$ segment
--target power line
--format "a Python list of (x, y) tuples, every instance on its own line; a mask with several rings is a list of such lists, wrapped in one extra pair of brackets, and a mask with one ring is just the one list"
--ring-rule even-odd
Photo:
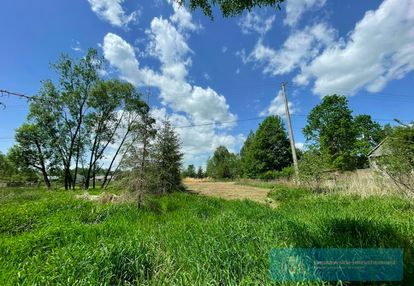
[[(172, 126), (176, 129), (187, 128), (201, 127), (206, 126), (223, 125), (227, 124), (240, 122), (253, 121), (257, 120), (264, 119), (269, 116), (257, 116), (259, 117), (246, 118), (237, 120), (222, 122), (212, 122), (201, 124), (186, 125), (180, 126)], [(387, 118), (372, 118), (373, 120), (383, 122), (395, 122), (395, 119)], [(303, 114), (291, 114), (291, 117), (306, 117), (309, 115)], [(10, 137), (0, 137), (0, 140), (14, 140), (14, 138)], [(405, 122), (409, 122), (412, 120), (406, 119), (400, 119), (401, 121)]]

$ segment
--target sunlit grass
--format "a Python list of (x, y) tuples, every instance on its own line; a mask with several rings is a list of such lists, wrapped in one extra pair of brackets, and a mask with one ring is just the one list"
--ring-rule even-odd
[(145, 285), (163, 284), (168, 285), (259, 285), (270, 284), (268, 252), (273, 247), (402, 247), (405, 252), (405, 279), (413, 284), (414, 204), (402, 199), (312, 194), (299, 191), (294, 195), (287, 195), (285, 190), (276, 189), (271, 196), (281, 201), (277, 210), (249, 201), (227, 201), (182, 193), (177, 193), (162, 197), (148, 197), (143, 209), (136, 209), (133, 202), (120, 204), (104, 204), (75, 199), (73, 192), (20, 189), (0, 190), (0, 285), (45, 285), (49, 284), (74, 285), (115, 285), (122, 284)]

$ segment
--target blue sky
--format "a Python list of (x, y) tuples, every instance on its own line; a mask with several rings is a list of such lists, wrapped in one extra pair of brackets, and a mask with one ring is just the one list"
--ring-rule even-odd
[[(279, 93), (281, 83), (285, 81), (290, 102), (295, 138), (299, 146), (306, 142), (301, 131), (306, 123), (306, 116), (324, 95), (335, 93), (347, 95), (355, 114), (368, 113), (382, 124), (391, 123), (391, 119), (413, 120), (414, 100), (412, 93), (414, 78), (414, 0), (357, 1), (289, 0), (282, 5), (282, 10), (258, 9), (239, 17), (223, 19), (217, 10), (213, 22), (199, 11), (191, 13), (165, 0), (152, 1), (112, 0), (41, 0), (37, 1), (5, 0), (0, 2), (0, 88), (30, 95), (36, 94), (41, 85), (41, 81), (55, 76), (49, 65), (63, 52), (81, 58), (89, 47), (97, 48), (110, 63), (105, 71), (106, 77), (119, 77), (132, 83), (141, 90), (152, 90), (151, 104), (155, 118), (169, 117), (175, 126), (203, 125), (189, 128), (176, 128), (182, 140), (186, 164), (205, 165), (205, 160), (217, 146), (224, 145), (237, 152), (250, 130), (255, 130), (262, 119), (245, 120), (271, 114), (284, 115), (284, 107)], [(14, 130), (26, 120), (27, 104), (22, 99), (0, 98), (8, 106), (0, 112), (0, 151), (4, 153), (13, 144)]]

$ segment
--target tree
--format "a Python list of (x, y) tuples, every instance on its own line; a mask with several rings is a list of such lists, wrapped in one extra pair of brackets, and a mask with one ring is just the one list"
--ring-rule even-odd
[[(106, 188), (111, 181), (112, 178), (124, 165), (135, 170), (138, 174), (135, 174), (139, 180), (138, 187), (142, 191), (145, 179), (146, 167), (148, 163), (149, 151), (151, 148), (151, 141), (154, 137), (156, 133), (155, 126), (154, 128), (155, 120), (150, 115), (150, 107), (137, 97), (133, 97), (126, 101), (124, 111), (121, 117), (123, 117), (121, 129), (125, 130), (121, 138), (122, 138), (107, 170), (104, 177), (102, 187)], [(108, 180), (108, 177), (111, 172), (114, 163), (120, 152), (122, 153), (118, 165), (113, 172), (113, 174)]]
[(162, 194), (168, 193), (182, 189), (180, 172), (182, 156), (183, 155), (180, 150), (180, 142), (178, 137), (168, 120), (163, 120), (161, 128), (157, 134), (154, 146), (154, 164), (157, 180), (157, 189)]
[(247, 163), (246, 167), (247, 171), (246, 175), (251, 178), (255, 178), (262, 174), (271, 171), (279, 171), (292, 164), (292, 158), (289, 140), (281, 118), (278, 116), (269, 116), (261, 123), (252, 140), (252, 142), (247, 143), (252, 145), (247, 148), (247, 154), (243, 156), (247, 159)]
[(352, 153), (352, 155), (356, 157), (357, 165), (358, 168), (365, 168), (369, 167), (369, 164), (367, 156), (370, 151), (382, 141), (385, 137), (385, 133), (380, 124), (372, 120), (371, 116), (363, 114), (355, 116), (354, 121), (354, 126), (356, 134), (356, 139)]
[(54, 161), (53, 152), (49, 146), (48, 141), (44, 138), (46, 137), (43, 133), (43, 128), (37, 125), (33, 124), (28, 124), (26, 123), (16, 130), (16, 134), (15, 137), (18, 144), (18, 151), (26, 165), (31, 167), (35, 169), (41, 173), (45, 184), (47, 188), (51, 189), (51, 184), (48, 176), (48, 172), (55, 162)]
[(244, 177), (251, 177), (254, 172), (253, 173), (254, 167), (253, 169), (254, 154), (253, 149), (252, 147), (255, 139), (255, 135), (251, 130), (243, 145), (240, 151), (241, 174)]
[(314, 148), (309, 150), (304, 153), (299, 161), (298, 168), (299, 166), (299, 177), (302, 183), (308, 187), (310, 186), (314, 187), (317, 191), (321, 191), (323, 181), (327, 179), (332, 170), (331, 169), (331, 165), (328, 158), (324, 154), (320, 153), (317, 149)]
[(198, 8), (202, 9), (203, 13), (207, 16), (213, 19), (213, 15), (212, 10), (213, 6), (218, 5), (224, 17), (229, 17), (239, 15), (246, 10), (251, 11), (255, 7), (271, 7), (276, 8), (280, 10), (280, 4), (285, 0), (254, 0), (250, 1), (230, 0), (175, 0), (178, 4), (189, 6), (190, 10), (194, 10)]
[(229, 152), (227, 148), (223, 146), (219, 146), (215, 151), (212, 157), (208, 159), (207, 164), (207, 176), (211, 177), (215, 179), (232, 179), (238, 176), (239, 171), (238, 166), (238, 157), (234, 154)]
[[(122, 142), (126, 141), (128, 133), (130, 135), (126, 143), (123, 148), (123, 154), (117, 167), (113, 173), (113, 177), (121, 167), (130, 175), (128, 179), (128, 185), (131, 191), (136, 192), (137, 200), (137, 207), (141, 206), (142, 200), (145, 193), (153, 192), (157, 183), (155, 174), (157, 171), (154, 166), (154, 161), (153, 157), (154, 151), (154, 146), (153, 141), (156, 135), (156, 131), (154, 126), (155, 120), (149, 115), (149, 107), (147, 104), (140, 116), (140, 120), (136, 123), (134, 118), (138, 115), (136, 112), (132, 112), (128, 113), (130, 119), (127, 125), (127, 130), (122, 141)], [(118, 148), (117, 153), (122, 149)], [(109, 169), (111, 168), (113, 162), (112, 162)]]
[(197, 178), (201, 179), (205, 177), (204, 171), (203, 170), (201, 166), (199, 166), (196, 176)]
[[(90, 110), (88, 104), (92, 90), (100, 79), (97, 71), (102, 67), (104, 60), (98, 55), (96, 50), (90, 49), (84, 57), (76, 61), (72, 59), (67, 55), (62, 55), (58, 61), (52, 65), (57, 73), (59, 83), (55, 84), (51, 81), (45, 81), (41, 90), (31, 104), (28, 119), (32, 122), (42, 127), (45, 131), (44, 135), (52, 142), (51, 146), (55, 148), (55, 154), (58, 154), (62, 163), (64, 172), (64, 181), (65, 189), (73, 188), (75, 185), (78, 167), (79, 163), (82, 158), (83, 144), (88, 141), (88, 135), (84, 125), (86, 116)], [(75, 166), (75, 171), (72, 176), (71, 167)]]
[(333, 95), (329, 96), (325, 96), (320, 104), (313, 108), (309, 114), (306, 127), (302, 130), (307, 140), (313, 142), (313, 147), (318, 149), (323, 156), (326, 156), (327, 160), (332, 163), (332, 167), (342, 170), (350, 170), (355, 169), (356, 165), (352, 153), (356, 139), (356, 134), (353, 122), (352, 111), (349, 109), (347, 100), (344, 96)]
[(195, 168), (193, 164), (189, 164), (191, 165), (188, 165), (187, 170), (185, 172), (185, 177), (194, 178), (196, 177), (196, 173)]
[(380, 170), (390, 178), (391, 178), (398, 188), (406, 194), (410, 194), (412, 196), (414, 193), (414, 122), (411, 123), (413, 124), (409, 125), (395, 127), (391, 134), (384, 142), (384, 150), (382, 155), (378, 160), (377, 165)]
[[(104, 186), (108, 184), (108, 177), (114, 162), (124, 144), (144, 113), (149, 111), (147, 105), (140, 99), (141, 95), (131, 84), (122, 82), (118, 80), (102, 80), (99, 75), (99, 70), (105, 63), (104, 59), (98, 55), (96, 50), (90, 49), (84, 58), (75, 60), (64, 54), (53, 66), (59, 79), (57, 83), (50, 81), (44, 81), (43, 86), (39, 93), (31, 102), (28, 123), (42, 126), (42, 136), (51, 152), (60, 162), (63, 172), (65, 189), (75, 188), (78, 172), (82, 171), (84, 178), (84, 188), (88, 189), (91, 179), (94, 188), (96, 174), (100, 172), (103, 166), (102, 160), (107, 158), (111, 162), (105, 173)], [(119, 146), (112, 158), (108, 157), (107, 148), (112, 144)]]
[(12, 169), (12, 179), (14, 180), (29, 181), (34, 182), (38, 181), (37, 169), (35, 170), (26, 164), (25, 160), (23, 160), (23, 156), (21, 148), (19, 145), (15, 144), (8, 150), (6, 158), (8, 164)]
[[(90, 140), (89, 149), (89, 166), (86, 173), (85, 180), (85, 189), (89, 187), (90, 177), (93, 181), (93, 186), (95, 189), (95, 175), (99, 168), (97, 164), (99, 160), (103, 159), (104, 153), (109, 145), (114, 143), (126, 117), (125, 113), (134, 111), (136, 115), (126, 128), (126, 137), (131, 128), (130, 124), (137, 124), (137, 121), (142, 113), (142, 109), (145, 109), (146, 105), (140, 99), (140, 95), (131, 84), (118, 81), (118, 80), (99, 81), (91, 92), (88, 101), (88, 106), (92, 111), (85, 116), (85, 129), (89, 135)], [(117, 149), (121, 148), (125, 141), (122, 140)], [(133, 102), (134, 107), (130, 106)]]
[(0, 152), (0, 180), (10, 179), (14, 174), (14, 169), (12, 165), (7, 156)]

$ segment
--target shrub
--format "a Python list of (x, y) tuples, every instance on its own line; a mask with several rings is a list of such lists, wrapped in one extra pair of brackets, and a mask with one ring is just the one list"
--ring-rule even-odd
[(283, 179), (291, 179), (294, 174), (294, 170), (293, 166), (289, 166), (284, 168), (280, 171), (271, 170), (263, 173), (259, 175), (259, 179), (261, 180), (270, 181), (268, 180)]
[(315, 150), (310, 150), (303, 154), (302, 158), (299, 162), (299, 178), (301, 183), (314, 188), (318, 191), (322, 190), (322, 185), (323, 181), (329, 177), (331, 169), (331, 165), (328, 163), (328, 159), (324, 155), (319, 152)]
[(269, 194), (268, 196), (273, 199), (279, 201), (284, 202), (293, 200), (297, 200), (310, 194), (310, 192), (308, 189), (300, 188), (292, 188), (284, 186), (277, 186), (273, 188), (273, 189)]
[(398, 188), (406, 194), (414, 195), (414, 123), (409, 126), (401, 126), (394, 129), (392, 134), (387, 139), (384, 143), (384, 151), (382, 156), (378, 160), (377, 165), (381, 171), (391, 178)]

